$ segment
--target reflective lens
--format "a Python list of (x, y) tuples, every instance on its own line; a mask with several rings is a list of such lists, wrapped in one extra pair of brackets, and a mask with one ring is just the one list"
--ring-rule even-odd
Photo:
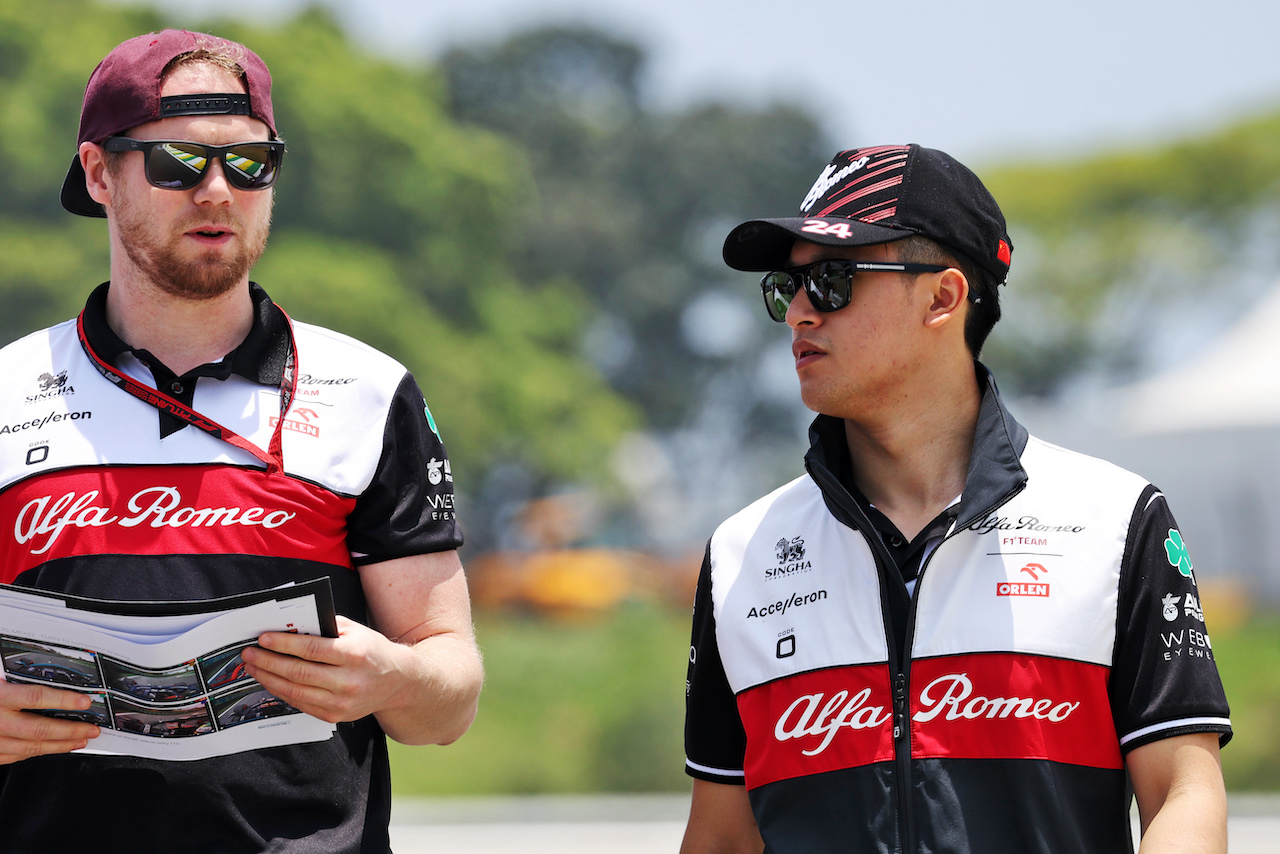
[(811, 303), (817, 311), (831, 312), (844, 307), (849, 302), (855, 265), (852, 261), (828, 260), (792, 270), (768, 272), (760, 281), (767, 309), (772, 319), (779, 322), (784, 321), (789, 306), (798, 290), (803, 286)]
[(125, 137), (112, 137), (103, 144), (107, 151), (143, 151), (145, 158), (145, 172), (148, 182), (159, 188), (182, 190), (194, 188), (202, 181), (213, 159), (222, 159), (223, 173), (230, 184), (242, 190), (259, 190), (271, 186), (277, 177), (285, 149), (283, 142), (248, 142), (217, 146), (187, 141), (163, 140), (137, 140)]
[(851, 299), (853, 276), (859, 272), (932, 273), (947, 270), (947, 266), (912, 263), (880, 262), (858, 262), (841, 259), (829, 259), (785, 270), (768, 272), (761, 279), (762, 294), (770, 316), (774, 321), (785, 322), (787, 311), (798, 290), (803, 287), (812, 307), (820, 312), (833, 312), (845, 307)]

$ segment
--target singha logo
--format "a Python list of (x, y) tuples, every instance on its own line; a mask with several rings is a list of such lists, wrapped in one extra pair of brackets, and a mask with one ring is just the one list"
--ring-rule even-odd
[(800, 560), (804, 557), (805, 551), (803, 538), (798, 536), (789, 541), (785, 538), (781, 538), (775, 545), (775, 549), (779, 563), (787, 563)]
[(67, 381), (67, 370), (62, 370), (56, 376), (46, 372), (39, 375), (38, 380), (42, 391), (49, 391), (62, 388)]

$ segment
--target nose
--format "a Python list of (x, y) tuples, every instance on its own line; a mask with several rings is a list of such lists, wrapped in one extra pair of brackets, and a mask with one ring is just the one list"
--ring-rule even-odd
[(785, 317), (785, 321), (790, 328), (795, 329), (804, 324), (817, 325), (822, 322), (822, 314), (813, 308), (804, 288), (798, 288), (788, 307)]
[(217, 156), (209, 164), (207, 170), (199, 184), (194, 189), (195, 194), (194, 199), (197, 203), (206, 204), (229, 204), (233, 199), (232, 188), (224, 173), (225, 166), (221, 158)]

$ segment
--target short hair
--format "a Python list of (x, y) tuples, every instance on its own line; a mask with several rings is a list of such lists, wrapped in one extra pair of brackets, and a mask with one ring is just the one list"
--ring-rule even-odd
[(970, 292), (970, 303), (965, 322), (964, 337), (972, 356), (976, 359), (992, 329), (1001, 316), (998, 287), (991, 274), (964, 254), (921, 235), (912, 236), (889, 244), (897, 248), (897, 259), (902, 262), (944, 265), (958, 269), (968, 281)]
[(242, 80), (245, 78), (245, 70), (232, 50), (220, 45), (215, 45), (211, 48), (201, 47), (179, 54), (169, 61), (162, 71), (160, 77), (160, 85), (179, 68), (187, 65), (200, 64), (212, 65), (228, 71)]

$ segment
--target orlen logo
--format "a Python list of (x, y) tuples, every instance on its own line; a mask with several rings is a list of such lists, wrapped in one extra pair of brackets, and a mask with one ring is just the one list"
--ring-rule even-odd
[(260, 507), (241, 507), (197, 508), (182, 505), (181, 493), (175, 486), (158, 486), (141, 489), (126, 504), (129, 515), (112, 514), (112, 508), (97, 503), (99, 490), (90, 490), (81, 495), (69, 492), (55, 500), (49, 495), (30, 500), (18, 513), (14, 529), (15, 540), (20, 544), (32, 543), (31, 554), (37, 555), (46, 553), (67, 527), (84, 528), (116, 525), (126, 528), (137, 527), (145, 523), (154, 528), (168, 527), (259, 526), (270, 529), (279, 528), (297, 514), (281, 510), (270, 510)]
[(1046, 582), (1039, 582), (1039, 574), (1048, 572), (1047, 568), (1040, 564), (1034, 563), (1029, 563), (1020, 570), (1036, 580), (1036, 583), (1020, 582), (998, 582), (996, 588), (996, 596), (1017, 596), (1050, 597), (1050, 585)]

